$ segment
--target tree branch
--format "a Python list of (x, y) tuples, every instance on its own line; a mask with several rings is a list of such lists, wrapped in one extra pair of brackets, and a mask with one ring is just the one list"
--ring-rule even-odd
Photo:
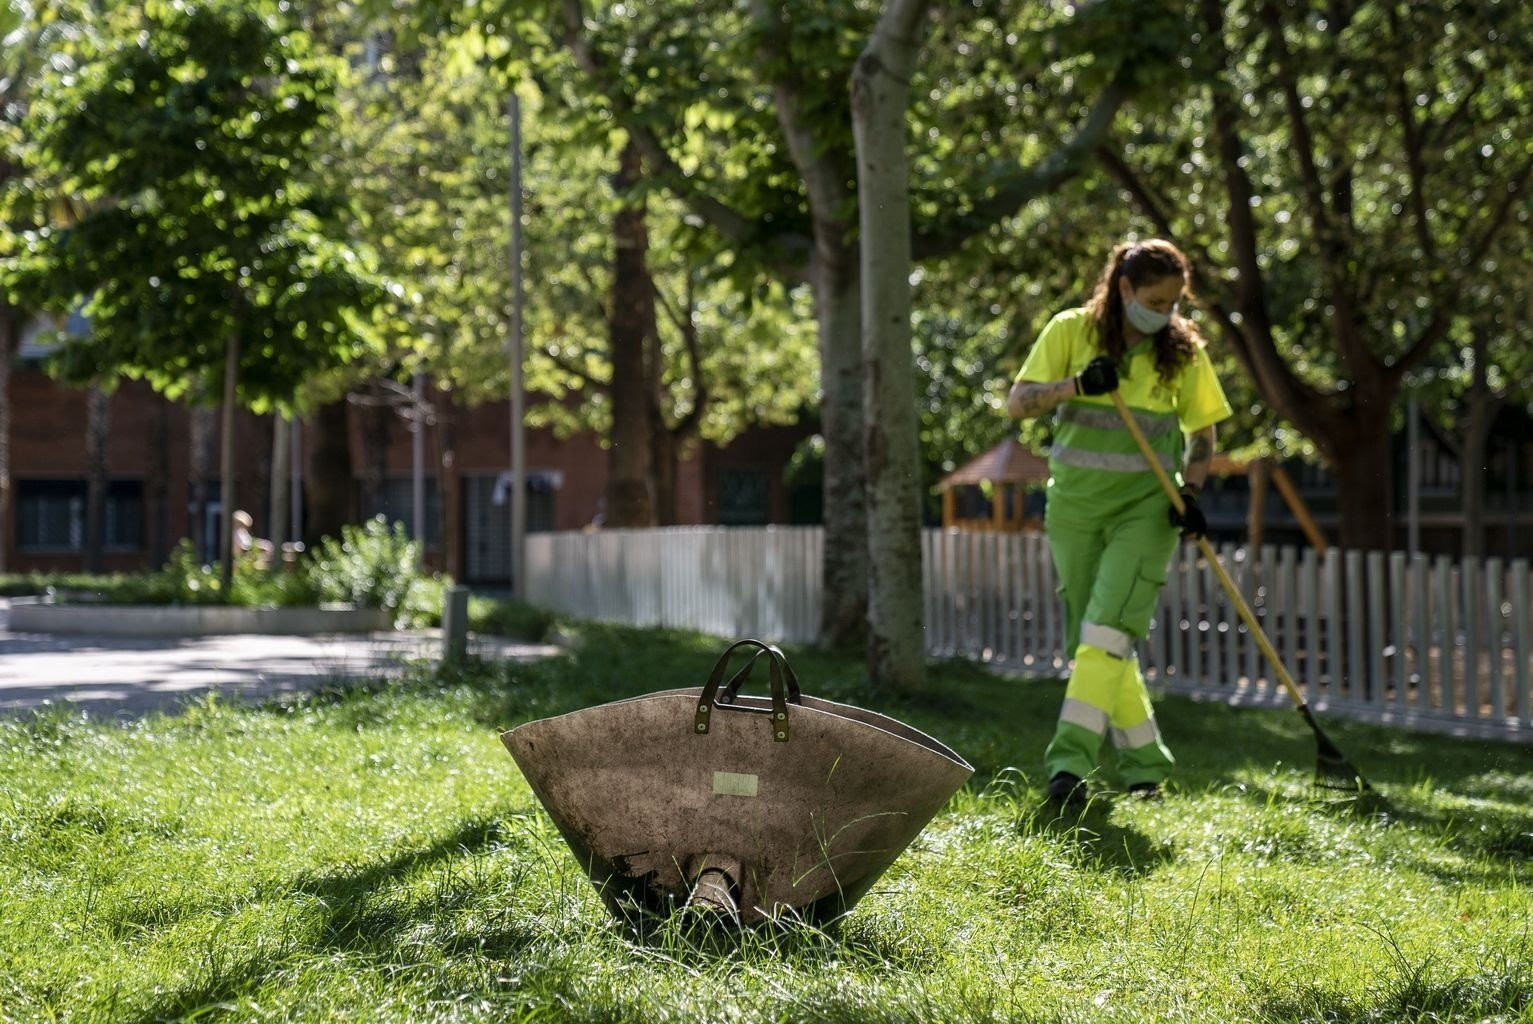
[[(1487, 213), (1483, 231), (1456, 265), (1464, 268), (1463, 274), (1475, 274), (1507, 220), (1514, 219), (1510, 216), (1513, 205), (1533, 178), (1533, 157), (1529, 157), (1507, 183), (1506, 189), (1493, 209)], [(1397, 382), (1415, 365), (1424, 358), (1446, 333), (1451, 322), (1446, 302), (1434, 303), (1432, 315), (1419, 336), (1396, 362), (1389, 366), (1387, 373), (1391, 382)]]
[(617, 119), (639, 148), (650, 171), (667, 177), (670, 186), (689, 208), (731, 243), (740, 246), (766, 238), (774, 242), (787, 254), (775, 264), (781, 276), (794, 280), (802, 280), (807, 264), (807, 242), (800, 234), (789, 232), (763, 235), (758, 224), (702, 190), (696, 180), (683, 171), (648, 125), (632, 97), (622, 86), (607, 60), (593, 44), (587, 29), (582, 0), (563, 0), (561, 10), (564, 26), (564, 42), (580, 67), (610, 104)]
[[(1426, 187), (1426, 175), (1422, 134), (1417, 122), (1405, 73), (1402, 69), (1396, 80), (1396, 97), (1397, 115), (1400, 121), (1411, 191), (1410, 200), (1417, 242), (1428, 265), (1436, 265), (1436, 247), (1429, 220), (1425, 197)], [(1393, 32), (1398, 38), (1399, 30), (1396, 11), (1390, 5), (1389, 18)]]
[(608, 314), (607, 309), (601, 300), (595, 297), (604, 294), (605, 290), (594, 278), (589, 267), (584, 263), (577, 260), (576, 267), (577, 272), (586, 284), (588, 290), (581, 295), (581, 299), (589, 299), (592, 307), (592, 311), (598, 320), (606, 322)]
[(548, 345), (538, 347), (537, 351), (552, 362), (561, 370), (595, 389), (603, 391), (607, 390), (611, 384), (610, 380), (603, 380), (596, 377), (580, 366), (573, 360)]
[[(808, 195), (811, 214), (818, 222), (833, 217), (843, 217), (850, 197), (845, 182), (855, 179), (855, 167), (847, 164), (845, 153), (828, 146), (810, 130), (803, 115), (804, 107), (803, 96), (795, 80), (783, 74), (783, 70), (791, 66), (785, 47), (784, 13), (780, 5), (763, 0), (751, 0), (752, 18), (757, 25), (764, 65), (772, 69), (770, 84), (773, 92), (775, 113), (794, 163), (802, 175)], [(836, 234), (844, 232), (846, 225), (837, 222), (821, 225)]]
[[(653, 284), (652, 289), (658, 305), (679, 332), (685, 334), (691, 325), (684, 320), (678, 308), (657, 284)], [(687, 284), (688, 291), (690, 292), (691, 284), (689, 276)]]
[(912, 255), (917, 262), (947, 255), (955, 251), (968, 240), (1015, 214), (1029, 201), (1045, 194), (1076, 175), (1107, 138), (1117, 113), (1131, 93), (1132, 70), (1123, 63), (1094, 102), (1073, 136), (1036, 164), (1021, 170), (1002, 183), (992, 196), (976, 205), (971, 211), (917, 232), (912, 239)]
[(1207, 250), (1178, 238), (1169, 213), (1172, 203), (1128, 163), (1117, 148), (1110, 145), (1102, 145), (1096, 151), (1097, 158), (1124, 190), (1128, 192), (1162, 237), (1173, 241), (1193, 258), (1194, 291), (1228, 305), (1229, 298), (1223, 286), (1209, 269), (1220, 266)]
[(1239, 134), (1237, 107), (1222, 76), (1227, 73), (1229, 56), (1225, 48), (1222, 0), (1202, 0), (1206, 37), (1219, 48), (1217, 63), (1220, 74), (1209, 85), (1216, 150), (1224, 180), (1228, 207), (1229, 239), (1237, 273), (1234, 294), (1238, 315), (1222, 310), (1219, 318), (1227, 331), (1243, 339), (1236, 352), (1266, 398), (1325, 450), (1329, 432), (1318, 428), (1325, 412), (1315, 391), (1294, 375), (1276, 349), (1270, 312), (1266, 303), (1264, 279), (1260, 264), (1257, 231), (1251, 200), (1255, 190), (1241, 162), (1244, 148)]
[(696, 431), (710, 400), (710, 394), (702, 368), (699, 339), (695, 321), (691, 313), (695, 306), (692, 277), (689, 273), (686, 282), (686, 307), (688, 315), (677, 320), (683, 337), (691, 369), (690, 377), (693, 382), (693, 402), (689, 411), (671, 430), (672, 436), (679, 439), (690, 436)]
[(1335, 223), (1315, 156), (1315, 144), (1298, 87), (1298, 76), (1284, 32), (1280, 11), (1271, 0), (1262, 4), (1261, 13), (1277, 58), (1276, 63), (1289, 126), (1291, 149), (1298, 164), (1301, 182), (1331, 304), (1335, 310), (1332, 320), (1334, 337), (1343, 360), (1357, 379), (1376, 374), (1381, 365), (1377, 356), (1362, 340), (1353, 292), (1354, 282), (1348, 277), (1346, 243)]
[(1483, 69), (1474, 68), (1472, 84), (1452, 111), (1435, 126), (1428, 124), (1423, 127), (1423, 139), (1424, 145), (1436, 146), (1446, 139), (1466, 115), (1469, 108), (1482, 89), (1486, 81), (1486, 75)]

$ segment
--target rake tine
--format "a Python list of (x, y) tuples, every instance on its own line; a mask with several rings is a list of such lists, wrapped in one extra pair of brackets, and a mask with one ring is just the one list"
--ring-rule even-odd
[(1306, 704), (1300, 704), (1297, 709), (1315, 734), (1317, 745), (1316, 787), (1354, 792), (1370, 792), (1372, 787), (1359, 771), (1324, 732)]

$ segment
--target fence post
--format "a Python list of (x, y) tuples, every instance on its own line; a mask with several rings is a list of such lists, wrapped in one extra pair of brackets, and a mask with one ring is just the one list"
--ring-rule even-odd
[(443, 648), (443, 661), (447, 664), (454, 664), (461, 661), (467, 654), (468, 612), (469, 587), (455, 584), (445, 592), (442, 620)]

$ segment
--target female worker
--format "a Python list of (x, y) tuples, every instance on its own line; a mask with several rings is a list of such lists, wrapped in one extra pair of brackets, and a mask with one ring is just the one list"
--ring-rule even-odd
[[(1119, 775), (1133, 795), (1156, 799), (1174, 761), (1160, 736), (1137, 659), (1136, 644), (1147, 632), (1179, 535), (1204, 536), (1208, 525), (1197, 501), (1215, 450), (1215, 424), (1232, 414), (1196, 328), (1177, 311), (1190, 279), (1189, 261), (1173, 244), (1159, 239), (1115, 247), (1086, 306), (1056, 314), (1039, 336), (1009, 393), (1008, 414), (1018, 420), (1057, 411), (1047, 488), (1046, 529), (1066, 608), (1067, 654), (1075, 659), (1054, 735), (1044, 754), (1050, 799), (1069, 806), (1085, 803), (1087, 777), (1095, 770), (1102, 742), (1111, 729)], [(1178, 515), (1111, 401), (1113, 390), (1125, 400), (1168, 473), (1177, 475), (1186, 511)]]

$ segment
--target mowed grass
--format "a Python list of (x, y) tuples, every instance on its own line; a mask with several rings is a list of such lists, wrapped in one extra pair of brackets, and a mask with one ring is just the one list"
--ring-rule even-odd
[(1327, 723), (1328, 730), (1388, 800), (1364, 806), (1312, 791), (1313, 739), (1297, 715), (1163, 699), (1163, 730), (1182, 761), (1176, 791), (1159, 805), (1101, 796), (1074, 826), (1042, 817), (1040, 759), (1063, 689), (1059, 682), (1000, 678), (968, 664), (936, 665), (929, 700), (895, 700), (868, 690), (857, 659), (790, 650), (807, 692), (876, 708), (927, 730), (975, 763), (977, 775), (836, 930), (786, 927), (703, 944), (674, 929), (634, 942), (610, 918), (496, 737), (501, 727), (650, 690), (700, 683), (723, 643), (691, 635), (579, 626), (567, 655), (532, 665), (479, 665), (440, 679), (424, 668), (406, 681), (251, 708), (204, 701), (175, 714), (117, 726), (59, 714), (0, 723), (0, 1021), (925, 1021), (1533, 1021), (1533, 749)]

